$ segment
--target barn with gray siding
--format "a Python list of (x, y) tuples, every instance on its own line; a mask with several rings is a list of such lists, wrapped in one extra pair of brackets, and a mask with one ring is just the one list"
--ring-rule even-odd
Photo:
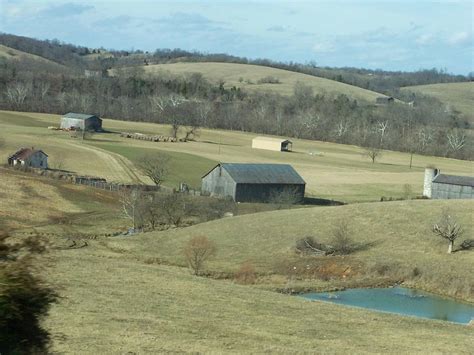
[(102, 130), (102, 119), (94, 115), (83, 114), (75, 113), (67, 113), (61, 118), (60, 129), (74, 129), (99, 131)]
[(8, 164), (12, 166), (22, 166), (35, 168), (46, 169), (48, 168), (48, 155), (41, 150), (37, 150), (33, 148), (21, 148), (15, 153), (8, 157)]
[(474, 177), (449, 175), (440, 173), (440, 170), (432, 168), (425, 169), (424, 192), (424, 196), (434, 199), (474, 199)]
[(202, 193), (217, 197), (230, 198), (237, 202), (267, 202), (276, 194), (284, 192), (290, 192), (295, 194), (295, 200), (302, 202), (304, 198), (305, 186), (305, 182), (302, 178), (291, 165), (283, 164), (253, 164), (231, 163), (221, 163), (216, 166), (210, 171), (202, 177), (202, 185), (201, 189)]

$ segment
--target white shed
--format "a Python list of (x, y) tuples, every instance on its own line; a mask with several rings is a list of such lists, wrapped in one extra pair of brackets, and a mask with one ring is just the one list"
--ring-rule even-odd
[(289, 140), (279, 138), (275, 138), (259, 136), (260, 137), (255, 137), (252, 141), (252, 148), (257, 149), (263, 149), (275, 151), (292, 151), (292, 142)]

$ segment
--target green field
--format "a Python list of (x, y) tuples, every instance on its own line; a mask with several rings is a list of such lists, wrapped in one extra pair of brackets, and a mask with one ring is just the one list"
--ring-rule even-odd
[(413, 86), (402, 88), (402, 90), (409, 91), (435, 97), (449, 107), (449, 109), (459, 111), (471, 124), (474, 123), (474, 82), (464, 82), (460, 83), (451, 83), (437, 84)]
[[(151, 183), (132, 163), (140, 154), (156, 151), (166, 152), (174, 156), (171, 175), (165, 185), (176, 188), (179, 182), (185, 182), (195, 187), (199, 186), (199, 179), (217, 162), (289, 163), (300, 173), (307, 183), (307, 194), (316, 197), (350, 202), (363, 201), (378, 201), (382, 196), (398, 198), (406, 195), (406, 185), (410, 186), (412, 196), (422, 194), (424, 168), (428, 165), (435, 165), (447, 174), (471, 175), (474, 170), (474, 162), (443, 158), (415, 155), (412, 170), (408, 166), (410, 158), (406, 153), (386, 151), (376, 163), (372, 164), (360, 147), (323, 142), (294, 139), (293, 153), (285, 153), (252, 149), (250, 140), (257, 135), (249, 133), (203, 129), (199, 138), (194, 142), (179, 143), (151, 142), (121, 138), (118, 133), (96, 134), (92, 140), (81, 141), (70, 137), (66, 132), (48, 130), (47, 126), (59, 125), (59, 115), (54, 115), (0, 111), (0, 135), (6, 143), (4, 147), (0, 147), (0, 160), (5, 161), (7, 156), (20, 147), (33, 145), (44, 150), (49, 156), (50, 163), (53, 167), (58, 160), (63, 162), (63, 168), (85, 174), (104, 177), (110, 181)], [(104, 128), (116, 132), (126, 131), (169, 135), (169, 126), (104, 119)]]
[[(291, 95), (297, 82), (303, 83), (313, 88), (314, 92), (321, 94), (325, 93), (330, 94), (344, 94), (351, 98), (361, 101), (375, 102), (376, 97), (384, 95), (375, 92), (350, 85), (327, 79), (290, 71), (270, 67), (242, 64), (205, 62), (203, 63), (185, 63), (163, 64), (150, 65), (143, 67), (147, 74), (162, 75), (169, 73), (173, 75), (188, 75), (194, 73), (201, 73), (203, 77), (214, 83), (225, 82), (224, 86), (229, 88), (233, 86), (240, 87), (246, 90), (252, 91), (265, 92), (265, 91), (274, 92), (284, 95)], [(259, 80), (270, 76), (276, 78), (281, 82), (277, 84), (258, 83)]]

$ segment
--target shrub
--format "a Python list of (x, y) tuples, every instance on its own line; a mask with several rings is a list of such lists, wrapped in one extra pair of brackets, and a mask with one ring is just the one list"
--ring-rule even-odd
[(214, 243), (204, 236), (197, 236), (190, 239), (186, 244), (183, 250), (188, 265), (193, 271), (195, 275), (199, 275), (205, 262), (209, 257), (213, 256), (216, 252), (216, 247)]
[(463, 251), (464, 250), (474, 249), (474, 239), (466, 239), (468, 240), (464, 240), (460, 245), (460, 247)]
[(279, 79), (277, 77), (271, 76), (267, 76), (262, 78), (257, 81), (258, 84), (262, 84), (266, 83), (271, 84), (279, 84), (281, 83)]
[(257, 278), (255, 269), (254, 265), (250, 262), (247, 261), (242, 264), (239, 269), (235, 274), (235, 279), (237, 283), (242, 284), (254, 284)]
[(338, 223), (337, 227), (333, 230), (333, 237), (331, 242), (332, 244), (331, 246), (333, 250), (334, 254), (342, 255), (346, 255), (351, 253), (357, 250), (358, 248), (357, 244), (353, 241), (350, 235), (350, 231), (348, 223), (346, 220), (343, 220)]

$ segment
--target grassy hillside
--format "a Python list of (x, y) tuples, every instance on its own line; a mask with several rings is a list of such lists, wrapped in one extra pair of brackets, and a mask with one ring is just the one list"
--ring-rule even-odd
[(474, 123), (474, 82), (464, 82), (460, 83), (453, 83), (437, 84), (414, 86), (405, 87), (401, 90), (409, 91), (435, 97), (448, 106), (452, 110), (458, 110), (472, 123)]
[[(178, 182), (186, 182), (193, 186), (199, 186), (199, 179), (217, 162), (246, 162), (287, 163), (293, 165), (307, 183), (307, 193), (314, 196), (350, 202), (379, 200), (381, 196), (390, 197), (401, 197), (406, 195), (407, 185), (411, 191), (411, 196), (422, 193), (424, 166), (435, 165), (448, 174), (470, 175), (474, 169), (474, 162), (414, 155), (412, 170), (408, 166), (410, 158), (408, 154), (388, 151), (373, 165), (360, 147), (323, 142), (294, 139), (293, 153), (285, 153), (251, 149), (251, 141), (255, 134), (228, 131), (204, 130), (196, 142), (176, 143), (157, 143), (121, 138), (118, 133), (96, 134), (92, 140), (82, 141), (70, 138), (69, 133), (47, 130), (48, 126), (59, 124), (60, 116), (54, 115), (0, 111), (0, 135), (6, 142), (5, 146), (0, 148), (0, 160), (5, 161), (7, 156), (21, 146), (34, 146), (44, 149), (50, 157), (50, 162), (53, 166), (59, 161), (63, 161), (63, 168), (85, 174), (101, 176), (113, 181), (151, 183), (133, 166), (133, 161), (141, 154), (156, 151), (168, 152), (174, 156), (171, 175), (165, 185), (176, 187)], [(170, 127), (162, 125), (104, 119), (104, 128), (117, 132), (124, 131), (168, 135)]]
[(470, 353), (472, 330), (464, 326), (438, 321), (431, 321), (374, 312), (319, 302), (238, 285), (225, 281), (218, 281), (191, 276), (186, 269), (147, 264), (118, 249), (111, 250), (93, 242), (88, 248), (56, 252), (57, 265), (50, 273), (50, 279), (61, 287), (61, 301), (52, 308), (46, 323), (53, 333), (53, 351), (60, 353), (188, 353), (312, 353), (316, 352), (345, 353)]
[(25, 61), (29, 63), (33, 63), (36, 62), (44, 67), (45, 66), (51, 70), (57, 70), (64, 71), (68, 68), (60, 64), (37, 55), (32, 54), (20, 51), (0, 44), (0, 58), (4, 58), (8, 60), (19, 61)]
[[(310, 208), (275, 211), (218, 220), (182, 229), (146, 234), (133, 238), (110, 241), (110, 247), (120, 248), (144, 260), (154, 258), (173, 265), (186, 265), (181, 249), (190, 237), (204, 235), (217, 243), (218, 254), (208, 265), (210, 271), (224, 274), (236, 272), (244, 261), (251, 261), (261, 274), (284, 274), (294, 267), (303, 285), (307, 279), (319, 279), (310, 283), (312, 287), (322, 281), (315, 268), (328, 262), (336, 269), (328, 275), (340, 280), (346, 268), (353, 270), (347, 274), (346, 284), (352, 279), (361, 281), (366, 278), (389, 277), (407, 281), (429, 290), (474, 300), (474, 274), (462, 271), (469, 269), (474, 259), (472, 252), (459, 252), (447, 255), (447, 243), (432, 234), (431, 226), (437, 222), (443, 208), (448, 208), (459, 220), (465, 231), (464, 238), (472, 236), (474, 224), (472, 217), (474, 202), (469, 200), (454, 201), (430, 200), (359, 204), (331, 207)], [(295, 253), (295, 241), (311, 235), (321, 242), (331, 244), (332, 231), (344, 220), (348, 221), (351, 237), (365, 247), (349, 257), (312, 257), (304, 258)], [(318, 286), (327, 287), (335, 281), (331, 280)], [(412, 276), (415, 268), (419, 271), (419, 275)]]
[[(206, 63), (182, 63), (149, 65), (144, 67), (145, 72), (157, 75), (168, 72), (175, 75), (184, 75), (194, 73), (201, 73), (204, 77), (212, 82), (216, 82), (224, 81), (226, 87), (236, 86), (252, 91), (267, 91), (276, 92), (285, 95), (292, 95), (296, 82), (301, 82), (313, 88), (315, 93), (344, 94), (352, 98), (363, 101), (375, 102), (375, 98), (382, 95), (378, 93), (357, 87), (324, 78), (320, 78), (304, 74), (273, 68), (261, 66), (229, 63), (216, 63), (208, 62)], [(270, 76), (279, 79), (280, 84), (271, 84), (267, 83), (259, 84), (258, 80)]]
[[(472, 274), (466, 272), (472, 263), (472, 252), (461, 252), (447, 256), (445, 243), (432, 239), (428, 226), (442, 207), (449, 206), (459, 217), (468, 235), (472, 233), (472, 201), (419, 201), (363, 204), (334, 207), (321, 207), (272, 212), (229, 218), (192, 227), (125, 237), (99, 237), (80, 249), (55, 249), (65, 245), (64, 238), (78, 235), (103, 234), (125, 229), (114, 194), (13, 171), (0, 169), (1, 212), (0, 223), (16, 229), (17, 234), (35, 230), (50, 236), (55, 264), (47, 273), (47, 279), (59, 290), (61, 297), (58, 304), (54, 305), (45, 323), (53, 335), (53, 351), (60, 353), (82, 352), (86, 353), (227, 352), (313, 352), (317, 349), (339, 353), (400, 352), (469, 353), (472, 331), (466, 327), (445, 322), (424, 320), (347, 307), (266, 291), (267, 286), (329, 288), (353, 284), (351, 273), (343, 280), (335, 276), (322, 280), (310, 274), (295, 277), (285, 272), (285, 266), (312, 270), (313, 266), (323, 264), (322, 258), (297, 258), (293, 251), (294, 241), (302, 235), (314, 235), (326, 242), (330, 230), (341, 217), (350, 217), (354, 238), (360, 242), (372, 242), (372, 247), (348, 257), (330, 257), (326, 259), (357, 270), (358, 264), (373, 268), (375, 274), (365, 275), (365, 282), (382, 277), (376, 270), (402, 275), (418, 267), (419, 276), (408, 280), (414, 285), (433, 290), (441, 283), (447, 293), (456, 288), (465, 294), (473, 284)], [(187, 268), (182, 268), (181, 247), (193, 235), (206, 235), (218, 244), (217, 256), (208, 263), (208, 271), (230, 275), (236, 270), (242, 261), (251, 260), (262, 275), (257, 286), (239, 286), (231, 280), (216, 280), (191, 276)], [(66, 217), (57, 225), (60, 216)]]

